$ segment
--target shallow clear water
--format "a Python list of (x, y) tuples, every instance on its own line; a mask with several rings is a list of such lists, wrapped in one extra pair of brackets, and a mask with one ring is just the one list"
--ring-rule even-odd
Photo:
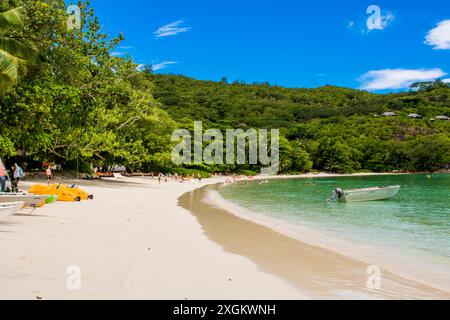
[[(425, 259), (430, 262), (439, 264), (450, 265), (450, 174), (445, 174), (419, 175), (401, 175), (304, 179), (273, 180), (263, 184), (256, 182), (231, 185), (220, 190), (221, 196), (249, 210), (286, 220), (292, 223), (310, 227), (331, 236), (387, 250)], [(327, 199), (335, 188), (351, 189), (386, 185), (403, 185), (400, 193), (395, 197), (388, 200), (358, 203), (327, 203)]]

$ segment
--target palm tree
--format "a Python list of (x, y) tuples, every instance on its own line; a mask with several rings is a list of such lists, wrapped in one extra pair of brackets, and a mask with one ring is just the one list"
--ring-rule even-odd
[(17, 83), (21, 75), (26, 74), (26, 63), (36, 54), (36, 48), (33, 43), (24, 38), (17, 37), (14, 32), (8, 32), (14, 29), (13, 28), (22, 26), (24, 24), (25, 10), (22, 6), (0, 13), (0, 93), (5, 91), (9, 88)]

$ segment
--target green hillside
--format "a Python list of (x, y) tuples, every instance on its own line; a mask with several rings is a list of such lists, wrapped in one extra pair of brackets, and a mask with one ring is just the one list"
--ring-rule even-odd
[(450, 103), (448, 85), (440, 84), (422, 91), (398, 94), (379, 95), (352, 89), (328, 86), (315, 89), (306, 89), (286, 88), (264, 84), (257, 84), (251, 85), (235, 83), (229, 84), (222, 82), (202, 81), (175, 75), (153, 75), (152, 79), (156, 86), (154, 96), (162, 103), (162, 107), (177, 120), (190, 119), (194, 118), (213, 123), (224, 123), (228, 125), (244, 124), (251, 127), (288, 127), (298, 123), (318, 118), (327, 118), (335, 116), (370, 115), (387, 111), (403, 111), (408, 114), (412, 112), (417, 112), (429, 117), (450, 113)]
[[(225, 129), (229, 127), (248, 128), (281, 128), (284, 136), (289, 140), (283, 142), (286, 152), (283, 170), (302, 171), (311, 169), (306, 160), (296, 164), (296, 152), (305, 157), (306, 152), (315, 169), (340, 172), (349, 172), (357, 170), (387, 171), (394, 170), (434, 170), (446, 168), (450, 161), (450, 123), (446, 121), (430, 121), (435, 117), (441, 115), (450, 115), (450, 87), (440, 82), (420, 84), (420, 89), (405, 93), (380, 95), (352, 89), (327, 86), (315, 89), (294, 89), (262, 84), (249, 85), (236, 83), (232, 84), (221, 82), (201, 81), (175, 75), (153, 75), (151, 80), (155, 83), (154, 97), (161, 103), (161, 107), (180, 123), (189, 123), (195, 120), (204, 121), (207, 126)], [(376, 117), (387, 111), (394, 111), (399, 115), (394, 118)], [(408, 119), (410, 113), (418, 113), (426, 118), (420, 120)]]

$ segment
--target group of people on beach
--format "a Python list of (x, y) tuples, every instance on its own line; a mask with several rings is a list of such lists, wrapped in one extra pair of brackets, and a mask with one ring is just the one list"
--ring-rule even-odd
[(187, 177), (179, 176), (178, 174), (170, 175), (172, 174), (166, 175), (165, 175), (161, 173), (158, 176), (158, 181), (160, 185), (163, 180), (166, 184), (170, 179), (173, 181), (181, 183), (188, 182), (193, 182), (196, 180), (201, 183), (202, 182), (202, 178), (200, 174), (195, 175)]
[[(184, 177), (177, 174), (172, 175), (170, 174), (165, 175), (159, 172), (158, 177), (159, 185), (163, 182), (167, 183), (169, 180), (181, 183), (190, 182), (195, 182), (196, 180), (200, 183), (202, 182), (202, 178), (200, 174)], [(244, 175), (239, 175), (233, 174), (230, 176), (226, 176), (229, 177), (225, 180), (225, 184), (233, 184), (245, 180), (252, 181), (254, 178), (250, 176), (248, 177)], [(212, 176), (217, 177), (225, 177), (225, 175), (223, 174), (215, 174)]]
[[(4, 164), (1, 158), (0, 161), (0, 186), (1, 192), (9, 192), (16, 193), (20, 192), (19, 187), (19, 183), (21, 179), (25, 177), (25, 173), (21, 166), (20, 167), (17, 163), (13, 163), (10, 168), (9, 173)], [(52, 179), (52, 171), (49, 165), (45, 172), (47, 179), (48, 186)], [(8, 188), (6, 183), (9, 178), (11, 184), (11, 188)]]
[(11, 182), (11, 186), (10, 191), (14, 193), (19, 192), (19, 180), (25, 176), (25, 174), (22, 168), (16, 163), (12, 164), (9, 171), (9, 175), (4, 164), (2, 160), (0, 158), (0, 174), (1, 192), (5, 192), (8, 191), (6, 184), (7, 179), (8, 180), (9, 178)]

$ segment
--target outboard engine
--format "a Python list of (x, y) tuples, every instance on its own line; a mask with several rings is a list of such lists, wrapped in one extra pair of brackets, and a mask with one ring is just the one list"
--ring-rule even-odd
[(328, 202), (335, 202), (337, 199), (341, 199), (344, 194), (344, 191), (342, 189), (338, 188), (336, 188), (331, 197), (331, 198), (328, 199)]
[(342, 189), (338, 188), (335, 190), (335, 193), (338, 199), (339, 197), (339, 199), (344, 195), (344, 191)]

